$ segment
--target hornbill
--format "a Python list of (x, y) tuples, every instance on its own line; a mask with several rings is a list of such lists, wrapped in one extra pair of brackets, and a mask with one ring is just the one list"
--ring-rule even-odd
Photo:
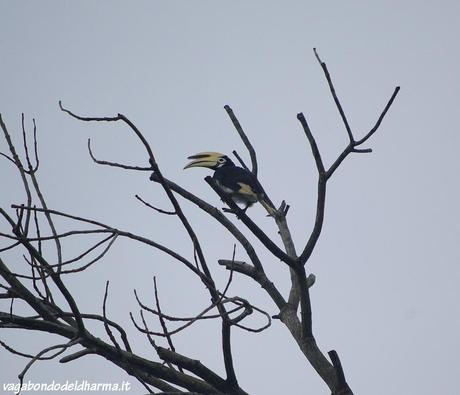
[(203, 152), (187, 157), (192, 161), (185, 166), (184, 169), (195, 167), (205, 167), (214, 170), (213, 179), (218, 187), (224, 192), (229, 195), (232, 200), (236, 203), (245, 203), (244, 211), (254, 203), (258, 201), (267, 211), (269, 215), (273, 216), (275, 209), (267, 199), (265, 192), (254, 174), (243, 168), (236, 166), (228, 156), (217, 152)]

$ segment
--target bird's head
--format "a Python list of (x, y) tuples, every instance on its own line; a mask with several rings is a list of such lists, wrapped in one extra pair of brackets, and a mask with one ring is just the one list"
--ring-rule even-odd
[(233, 163), (229, 157), (221, 153), (215, 152), (203, 152), (187, 157), (192, 161), (183, 168), (186, 169), (193, 167), (202, 167), (209, 168), (215, 170), (219, 168), (224, 166), (233, 165)]

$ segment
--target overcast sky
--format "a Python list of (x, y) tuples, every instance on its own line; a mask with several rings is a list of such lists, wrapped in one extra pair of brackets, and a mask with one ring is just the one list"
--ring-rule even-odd
[[(170, 208), (160, 188), (149, 181), (147, 173), (135, 173), (94, 165), (87, 154), (86, 141), (91, 136), (95, 154), (101, 158), (146, 166), (145, 152), (129, 131), (119, 125), (80, 123), (59, 111), (58, 100), (77, 113), (104, 116), (124, 113), (140, 128), (151, 143), (164, 174), (220, 208), (223, 204), (202, 179), (209, 173), (202, 169), (182, 170), (187, 156), (202, 151), (238, 152), (249, 158), (222, 106), (231, 105), (258, 152), (261, 181), (275, 202), (285, 199), (292, 206), (288, 217), (298, 251), (304, 247), (314, 220), (316, 176), (313, 158), (295, 114), (304, 111), (327, 165), (333, 161), (348, 140), (312, 48), (316, 47), (329, 68), (356, 137), (363, 136), (372, 126), (397, 84), (402, 89), (377, 134), (367, 144), (374, 153), (349, 157), (330, 182), (323, 233), (307, 269), (318, 277), (311, 291), (314, 332), (322, 350), (338, 350), (349, 382), (356, 394), (458, 395), (460, 329), (459, 306), (459, 133), (458, 129), (460, 5), (454, 1), (315, 1), (192, 1), (80, 1), (0, 2), (0, 112), (16, 141), (20, 141), (20, 115), (24, 111), (29, 127), (33, 116), (37, 120), (41, 161), (40, 180), (51, 208), (92, 218), (150, 237), (192, 258), (190, 243), (177, 219), (149, 211), (133, 198), (136, 193), (161, 208)], [(100, 314), (105, 280), (112, 281), (107, 314), (128, 328), (134, 350), (145, 357), (156, 358), (146, 339), (131, 326), (128, 312), (138, 313), (133, 288), (152, 306), (152, 277), (157, 276), (164, 312), (185, 316), (201, 310), (209, 301), (208, 294), (185, 269), (157, 252), (120, 239), (102, 263), (65, 281), (84, 311)], [(234, 358), (240, 385), (251, 394), (329, 394), (328, 389), (305, 360), (282, 323), (274, 322), (271, 328), (259, 335), (234, 330)], [(99, 382), (130, 380), (135, 395), (145, 390), (135, 380), (100, 357), (89, 356), (65, 365), (47, 361), (35, 364), (26, 378), (38, 382), (84, 379)], [(223, 288), (228, 274), (216, 264), (219, 258), (231, 258), (233, 241), (218, 225), (184, 201), (183, 206), (202, 241), (216, 281)], [(193, 357), (223, 373), (218, 324), (204, 323), (175, 338), (177, 351)], [(0, 339), (22, 351), (35, 352), (63, 340), (54, 337), (14, 331), (1, 331)], [(25, 201), (19, 178), (7, 161), (0, 157), (1, 207)], [(259, 287), (238, 275), (229, 293), (245, 297), (275, 315), (276, 308)], [(285, 293), (289, 283), (287, 270), (255, 241), (267, 271)], [(1, 350), (1, 382), (14, 382), (27, 361)], [(275, 226), (259, 206), (247, 212), (278, 242)], [(82, 249), (80, 238), (65, 241), (65, 258), (73, 257)], [(241, 247), (237, 248), (237, 259), (246, 259)], [(59, 223), (60, 230), (72, 225)], [(0, 151), (7, 151), (3, 140)]]

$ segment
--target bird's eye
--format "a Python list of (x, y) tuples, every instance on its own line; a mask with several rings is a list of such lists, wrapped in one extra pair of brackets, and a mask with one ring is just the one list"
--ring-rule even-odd
[(225, 159), (221, 157), (219, 159), (218, 157), (218, 162), (221, 163), (225, 163)]

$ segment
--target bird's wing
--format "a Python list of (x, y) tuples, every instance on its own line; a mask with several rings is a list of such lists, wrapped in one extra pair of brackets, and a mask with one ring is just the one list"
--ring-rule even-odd
[[(274, 207), (266, 200), (264, 191), (256, 179), (257, 183), (255, 186), (255, 188), (242, 182), (239, 182), (240, 189), (238, 191), (239, 194), (245, 196), (249, 200), (259, 201), (262, 206), (266, 209), (269, 215), (273, 215), (275, 211)], [(260, 187), (261, 192), (258, 193), (254, 190)]]
[(239, 195), (244, 196), (248, 202), (252, 202), (259, 201), (271, 216), (275, 210), (265, 198), (265, 191), (255, 176), (251, 172), (239, 167), (234, 167), (228, 167), (221, 170), (218, 169), (215, 174), (222, 186), (234, 191)]
[(236, 166), (227, 169), (224, 179), (222, 180), (225, 185), (243, 194), (259, 195), (264, 193), (263, 189), (255, 176), (250, 172), (242, 168)]
[(257, 194), (252, 186), (247, 184), (243, 182), (237, 182), (238, 186), (239, 186), (238, 193), (240, 194), (249, 196), (254, 197), (257, 199)]

